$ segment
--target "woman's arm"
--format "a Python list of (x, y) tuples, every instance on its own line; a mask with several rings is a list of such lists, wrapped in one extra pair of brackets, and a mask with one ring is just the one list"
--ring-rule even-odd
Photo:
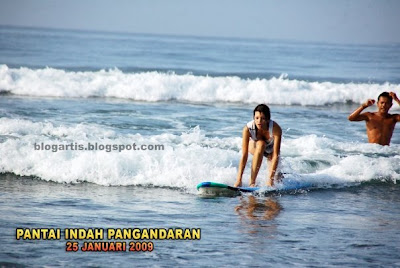
[(238, 169), (237, 180), (235, 184), (234, 185), (235, 187), (239, 187), (242, 186), (242, 177), (245, 167), (247, 163), (248, 155), (248, 150), (249, 140), (250, 136), (249, 131), (247, 126), (246, 125), (243, 129), (242, 134), (242, 154), (239, 165)]
[(279, 125), (275, 123), (274, 122), (273, 134), (274, 142), (274, 146), (272, 154), (272, 156), (269, 169), (269, 176), (267, 182), (267, 186), (273, 186), (274, 184), (274, 180), (276, 172), (279, 162), (280, 151), (281, 143), (282, 131)]

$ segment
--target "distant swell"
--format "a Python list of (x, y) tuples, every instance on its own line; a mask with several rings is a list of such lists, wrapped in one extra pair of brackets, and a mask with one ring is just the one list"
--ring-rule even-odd
[(311, 105), (320, 106), (338, 103), (360, 103), (369, 98), (374, 98), (384, 91), (391, 91), (400, 85), (388, 83), (380, 84), (358, 83), (310, 82), (298, 80), (288, 79), (286, 75), (269, 79), (244, 79), (234, 76), (223, 76), (219, 77), (199, 76), (188, 74), (179, 75), (174, 73), (148, 72), (132, 73), (125, 73), (117, 69), (95, 71), (73, 72), (50, 68), (40, 69), (20, 68), (16, 69), (10, 68), (6, 65), (0, 65), (0, 93), (26, 96), (86, 98), (91, 97), (131, 99), (137, 101), (147, 101), (152, 102), (173, 100), (186, 102), (205, 103), (221, 102), (248, 103), (256, 103), (263, 102), (268, 104), (287, 105)]

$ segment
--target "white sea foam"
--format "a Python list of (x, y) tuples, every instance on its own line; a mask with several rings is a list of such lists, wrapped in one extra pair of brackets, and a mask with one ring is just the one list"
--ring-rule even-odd
[[(62, 125), (58, 126), (48, 122), (35, 122), (19, 119), (0, 118), (0, 172), (11, 172), (19, 175), (36, 176), (40, 179), (62, 183), (76, 183), (84, 181), (102, 185), (148, 185), (180, 188), (194, 193), (196, 185), (202, 181), (213, 181), (230, 184), (234, 184), (240, 155), (241, 138), (228, 138), (206, 137), (202, 130), (197, 127), (186, 133), (179, 135), (167, 134), (148, 136), (116, 133), (112, 130), (93, 124), (80, 124), (72, 126)], [(282, 145), (282, 167), (287, 179), (312, 183), (318, 187), (329, 187), (333, 185), (346, 185), (373, 180), (396, 181), (400, 180), (400, 145), (386, 147), (370, 144), (358, 144), (338, 142), (324, 137), (310, 135), (295, 139), (285, 139)], [(34, 143), (48, 144), (92, 143), (107, 144), (164, 144), (164, 151), (125, 151), (119, 152), (67, 150), (55, 152), (34, 150)], [(262, 186), (267, 175), (266, 163), (263, 163), (257, 182)], [(244, 184), (248, 183), (251, 169), (247, 168), (244, 174)], [(251, 156), (247, 162), (250, 167)]]
[(313, 183), (318, 186), (323, 187), (335, 185), (351, 185), (358, 183), (374, 180), (389, 181), (396, 183), (400, 178), (400, 146), (396, 145), (388, 146), (382, 146), (375, 144), (363, 144), (347, 142), (338, 142), (325, 137), (318, 137), (315, 135), (310, 135), (299, 138), (285, 141), (282, 145), (283, 156), (286, 153), (285, 161), (286, 165), (286, 170), (302, 180)]
[(172, 73), (146, 72), (140, 73), (124, 73), (118, 69), (104, 70), (93, 72), (69, 72), (53, 68), (37, 69), (22, 68), (14, 69), (4, 65), (0, 65), (0, 92), (4, 91), (15, 95), (57, 97), (74, 97), (78, 98), (97, 97), (109, 97), (135, 100), (140, 101), (164, 101), (173, 100), (204, 103), (215, 102), (263, 103), (285, 105), (313, 105), (320, 106), (335, 103), (345, 103), (349, 102), (360, 103), (370, 98), (374, 98), (384, 91), (393, 91), (398, 85), (388, 83), (382, 84), (354, 83), (312, 82), (288, 79), (285, 75), (268, 79), (242, 79), (234, 76), (222, 77), (196, 76), (191, 74), (179, 75)]
[[(117, 134), (101, 126), (80, 124), (73, 126), (56, 126), (51, 123), (33, 122), (27, 120), (0, 118), (0, 155), (5, 156), (0, 158), (0, 172), (11, 172), (19, 175), (36, 176), (42, 179), (63, 183), (73, 183), (85, 181), (103, 185), (152, 185), (165, 187), (194, 188), (197, 183), (211, 178), (229, 183), (229, 179), (234, 177), (235, 169), (230, 161), (237, 158), (238, 152), (225, 148), (235, 146), (235, 139), (218, 140), (220, 144), (224, 142), (230, 144), (223, 149), (213, 146), (215, 142), (214, 138), (209, 139), (197, 128), (190, 132), (179, 135), (164, 134), (155, 136), (129, 135)], [(33, 145), (43, 143), (48, 145), (71, 144), (86, 144), (89, 142), (103, 144), (130, 144), (134, 143), (138, 145), (159, 144), (165, 145), (163, 151), (128, 151), (116, 152), (67, 150), (55, 152), (48, 150), (35, 150)]]

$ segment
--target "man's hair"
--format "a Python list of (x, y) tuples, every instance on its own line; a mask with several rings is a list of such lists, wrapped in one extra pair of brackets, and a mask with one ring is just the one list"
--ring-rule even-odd
[(266, 118), (266, 120), (270, 120), (270, 110), (268, 106), (264, 104), (260, 104), (256, 106), (253, 112), (253, 116), (255, 116), (255, 114), (257, 111), (261, 113), (263, 113)]
[(392, 98), (388, 92), (382, 92), (378, 97), (378, 102), (381, 97), (385, 97), (389, 99), (392, 104)]

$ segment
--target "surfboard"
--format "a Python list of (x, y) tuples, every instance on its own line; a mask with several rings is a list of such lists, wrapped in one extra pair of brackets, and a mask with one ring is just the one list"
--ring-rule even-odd
[(304, 189), (310, 188), (314, 185), (310, 184), (312, 183), (289, 180), (282, 184), (277, 187), (236, 187), (221, 183), (213, 182), (207, 181), (209, 182), (202, 182), (198, 184), (196, 188), (197, 188), (199, 195), (204, 196), (237, 196), (243, 193), (257, 193), (255, 192), (264, 193), (268, 193), (282, 191), (288, 191)]

